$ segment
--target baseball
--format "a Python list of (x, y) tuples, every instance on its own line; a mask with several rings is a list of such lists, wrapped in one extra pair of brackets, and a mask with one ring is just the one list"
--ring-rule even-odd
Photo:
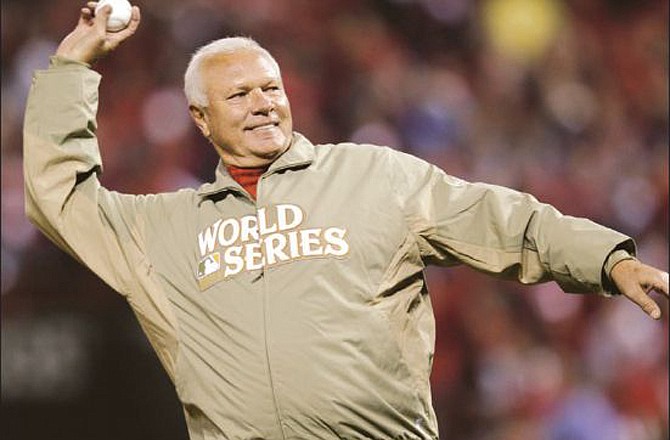
[(99, 9), (108, 4), (113, 8), (108, 20), (106, 29), (110, 32), (117, 32), (125, 28), (129, 24), (131, 17), (131, 4), (126, 0), (101, 0), (97, 5), (95, 11), (97, 15)]

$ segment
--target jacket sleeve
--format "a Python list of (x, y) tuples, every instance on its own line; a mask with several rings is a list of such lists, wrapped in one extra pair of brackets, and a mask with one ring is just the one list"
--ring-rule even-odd
[(550, 205), (538, 202), (533, 196), (500, 186), (481, 183), (470, 183), (448, 175), (438, 168), (408, 154), (396, 153), (391, 156), (395, 190), (410, 227), (415, 235), (422, 257), (426, 263), (445, 265), (463, 263), (483, 272), (517, 280), (526, 285), (553, 280), (566, 292), (582, 293), (593, 292), (608, 296), (614, 292), (604, 271), (606, 259), (615, 253), (620, 260), (622, 250), (634, 255), (635, 243), (629, 237), (586, 219), (564, 215)]
[(135, 272), (149, 266), (144, 257), (144, 241), (143, 220), (148, 196), (125, 195), (107, 190), (100, 185), (97, 175), (101, 170), (101, 160), (95, 135), (98, 97), (99, 74), (82, 64), (53, 57), (49, 69), (35, 72), (27, 103), (24, 124), (24, 173), (27, 216), (46, 236), (62, 249), (87, 266), (113, 288), (124, 295), (136, 289)]

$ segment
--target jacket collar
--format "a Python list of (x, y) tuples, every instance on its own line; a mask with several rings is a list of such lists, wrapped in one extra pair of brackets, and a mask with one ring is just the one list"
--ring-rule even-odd
[[(294, 132), (291, 143), (288, 149), (273, 162), (263, 176), (269, 175), (281, 170), (295, 168), (307, 167), (313, 162), (315, 155), (315, 147), (309, 140), (299, 133)], [(205, 198), (226, 191), (243, 192), (242, 187), (231, 177), (222, 161), (220, 159), (215, 172), (215, 181), (201, 185), (197, 190), (197, 194), (201, 197)]]

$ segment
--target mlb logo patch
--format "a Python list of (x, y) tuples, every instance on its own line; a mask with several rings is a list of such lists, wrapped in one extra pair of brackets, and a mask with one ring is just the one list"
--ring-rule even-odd
[(197, 274), (197, 278), (200, 289), (202, 290), (206, 289), (222, 278), (220, 254), (219, 251), (206, 256), (198, 263)]
[(220, 255), (217, 251), (216, 253), (210, 254), (206, 256), (199, 262), (197, 276), (199, 280), (220, 270)]

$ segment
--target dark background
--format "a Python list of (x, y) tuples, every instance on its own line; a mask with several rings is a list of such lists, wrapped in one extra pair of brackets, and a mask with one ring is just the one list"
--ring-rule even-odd
[[(98, 134), (105, 166), (103, 184), (116, 190), (135, 193), (165, 191), (210, 180), (218, 157), (189, 121), (181, 79), (191, 53), (202, 44), (225, 35), (252, 35), (278, 58), (292, 104), (296, 129), (316, 143), (351, 140), (384, 144), (424, 157), (458, 177), (506, 185), (531, 193), (571, 215), (585, 216), (636, 237), (642, 260), (668, 270), (668, 1), (544, 0), (292, 0), (198, 1), (136, 0), (144, 15), (138, 34), (95, 67), (103, 74)], [(42, 238), (23, 217), (21, 127), (24, 104), (33, 68), (44, 68), (59, 42), (74, 26), (81, 3), (69, 0), (2, 1), (2, 260), (2, 385), (1, 438), (9, 440), (56, 439), (81, 440), (186, 439), (186, 431), (176, 394), (124, 301), (84, 268)], [(626, 301), (564, 294), (552, 283), (528, 288), (491, 279), (463, 268), (428, 270), (438, 332), (432, 384), (442, 438), (459, 440), (568, 439), (660, 440), (668, 437), (668, 306), (663, 302), (664, 320), (656, 323)]]

